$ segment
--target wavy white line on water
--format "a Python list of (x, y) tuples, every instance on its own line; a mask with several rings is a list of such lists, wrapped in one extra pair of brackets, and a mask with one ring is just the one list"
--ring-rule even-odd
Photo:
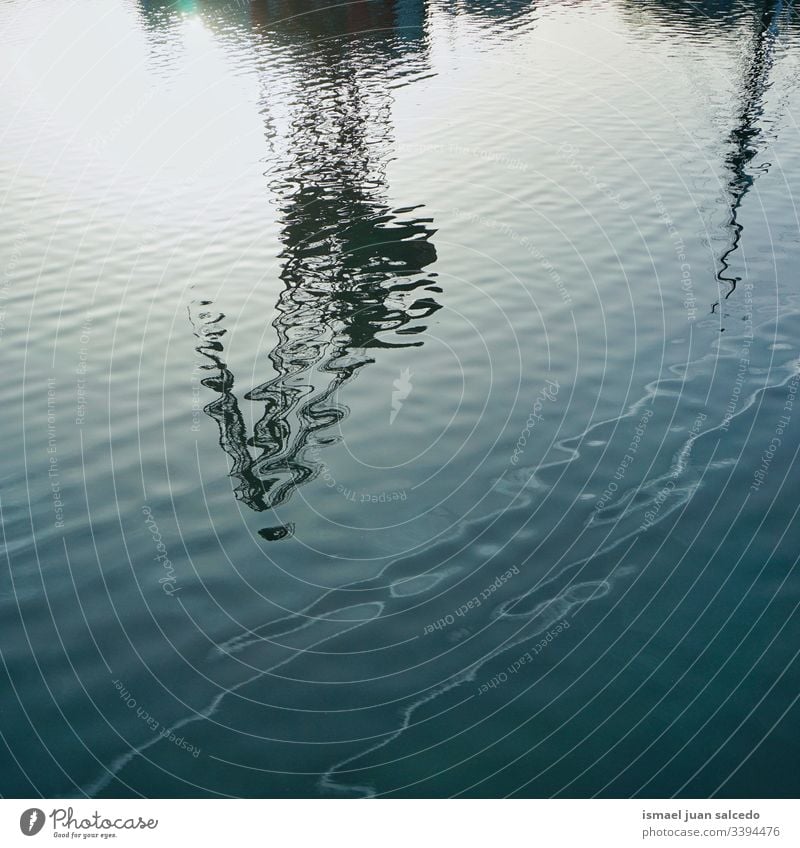
[[(530, 612), (514, 613), (508, 610), (523, 599), (567, 574), (612, 551), (642, 532), (638, 526), (590, 554), (568, 563), (547, 579), (539, 581), (536, 586), (495, 608), (493, 617), (540, 620), (533, 631), (493, 649), (479, 660), (402, 709), (398, 727), (377, 743), (332, 765), (319, 779), (319, 790), (356, 793), (370, 797), (376, 794), (374, 787), (344, 783), (335, 779), (336, 773), (369, 754), (386, 746), (409, 728), (414, 714), (420, 707), (475, 677), (480, 668), (499, 655), (545, 631), (575, 607), (608, 595), (617, 579), (628, 575), (631, 569), (616, 569), (604, 580), (570, 584), (554, 596), (539, 603)], [(309, 650), (381, 617), (386, 601), (369, 600), (320, 611), (326, 600), (342, 590), (336, 589), (327, 592), (298, 612), (234, 637), (221, 644), (213, 653), (218, 657), (233, 654), (252, 644), (265, 642), (294, 651), (292, 655), (218, 693), (204, 709), (183, 718), (169, 728), (173, 732), (193, 722), (208, 718), (215, 714), (226, 696), (288, 664)], [(562, 440), (557, 446), (569, 455), (565, 458), (528, 469), (516, 468), (512, 476), (523, 484), (515, 498), (525, 489), (548, 491), (551, 487), (536, 479), (536, 473), (544, 469), (571, 464), (581, 457), (580, 449), (569, 447), (568, 442), (580, 442), (598, 428), (634, 417), (644, 405), (658, 394), (662, 380), (647, 385), (647, 394), (632, 405), (624, 415), (595, 424), (578, 436)], [(370, 606), (376, 611), (374, 615), (353, 620), (354, 624), (301, 649), (295, 649), (259, 635), (259, 631), (289, 623), (295, 626), (275, 631), (273, 636), (284, 636), (310, 627), (322, 620), (335, 621), (335, 615)], [(721, 423), (688, 438), (678, 451), (668, 473), (641, 482), (631, 493), (625, 493), (626, 501), (643, 489), (651, 491), (661, 483), (683, 477), (690, 468), (691, 451), (697, 441), (710, 438), (722, 429)], [(389, 597), (400, 598), (425, 593), (459, 570), (452, 566), (439, 572), (414, 575), (393, 581), (388, 587)], [(155, 737), (115, 759), (104, 773), (84, 790), (90, 797), (105, 788), (128, 763), (158, 742), (161, 737)], [(671, 491), (677, 495), (666, 509), (662, 509), (649, 527), (659, 524), (691, 498), (699, 485), (695, 482), (688, 481)], [(453, 528), (452, 537), (463, 536), (466, 527), (488, 523), (511, 509), (521, 509), (530, 505), (530, 498), (524, 498), (512, 506), (496, 510), (481, 518), (463, 522)], [(738, 418), (754, 406), (759, 396), (768, 391), (781, 388), (798, 374), (794, 361), (788, 376), (777, 384), (764, 386), (751, 393), (731, 420)], [(392, 560), (373, 578), (354, 582), (343, 588), (347, 591), (375, 582), (400, 560)], [(414, 592), (398, 592), (398, 587), (422, 579)], [(719, 460), (711, 464), (720, 468), (729, 465), (729, 461)], [(589, 587), (592, 591), (583, 597), (580, 590)], [(382, 586), (377, 590), (386, 593), (387, 587)], [(296, 625), (298, 616), (305, 619)]]
[[(376, 793), (372, 786), (347, 784), (335, 780), (335, 774), (363, 757), (384, 747), (402, 735), (410, 727), (413, 713), (424, 705), (466, 682), (474, 680), (479, 670), (494, 658), (521, 644), (528, 642), (567, 616), (572, 608), (606, 596), (611, 591), (611, 583), (607, 580), (569, 585), (563, 592), (551, 599), (544, 601), (529, 613), (512, 614), (501, 612), (506, 617), (526, 618), (532, 621), (540, 619), (539, 625), (524, 636), (495, 648), (479, 661), (406, 707), (402, 712), (400, 726), (384, 739), (366, 749), (336, 763), (321, 776), (319, 783), (320, 789), (341, 792), (360, 792), (366, 797), (375, 797)], [(592, 590), (582, 598), (579, 590), (588, 587)]]
[[(376, 610), (374, 615), (360, 619), (353, 625), (321, 639), (306, 648), (295, 649), (295, 653), (270, 667), (253, 675), (233, 686), (224, 689), (214, 697), (210, 703), (201, 711), (185, 717), (169, 727), (170, 734), (193, 722), (210, 718), (218, 709), (224, 698), (256, 680), (272, 673), (306, 651), (358, 627), (371, 620), (380, 616), (383, 606), (377, 602), (371, 603), (353, 605), (352, 609), (371, 606)], [(88, 797), (92, 797), (105, 788), (128, 763), (161, 740), (162, 736), (158, 735), (139, 746), (133, 748), (113, 761), (106, 772), (83, 790)], [(281, 634), (285, 635), (311, 627), (324, 617), (320, 617), (303, 622), (298, 626)], [(345, 607), (340, 612), (349, 608)]]

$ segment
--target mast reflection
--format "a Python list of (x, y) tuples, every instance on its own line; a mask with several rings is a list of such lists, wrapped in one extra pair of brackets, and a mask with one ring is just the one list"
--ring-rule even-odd
[[(727, 227), (730, 233), (730, 244), (720, 257), (716, 278), (726, 301), (736, 289), (741, 277), (730, 273), (731, 258), (738, 248), (742, 237), (743, 228), (738, 219), (739, 211), (745, 197), (759, 175), (751, 169), (751, 163), (759, 151), (763, 132), (759, 124), (764, 111), (764, 97), (769, 87), (769, 76), (774, 60), (775, 45), (778, 34), (778, 23), (783, 7), (783, 2), (770, 2), (765, 4), (758, 18), (752, 41), (751, 56), (742, 80), (741, 105), (728, 139), (729, 153), (725, 161), (726, 169), (730, 175), (727, 185), (730, 207)], [(711, 312), (715, 313), (720, 303), (719, 299), (711, 305)], [(763, 174), (769, 169), (766, 163), (760, 170)]]

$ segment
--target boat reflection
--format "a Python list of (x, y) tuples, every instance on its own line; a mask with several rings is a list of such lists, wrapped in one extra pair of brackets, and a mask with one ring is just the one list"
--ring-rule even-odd
[[(317, 476), (323, 466), (319, 450), (337, 439), (336, 426), (348, 412), (338, 391), (372, 360), (375, 349), (418, 346), (428, 318), (441, 307), (432, 295), (441, 290), (424, 270), (436, 260), (431, 221), (416, 207), (392, 210), (387, 201), (385, 169), (391, 150), (391, 94), (386, 82), (396, 61), (418, 65), (425, 60), (425, 6), (421, 3), (386, 2), (349, 4), (331, 9), (319, 3), (251, 3), (251, 24), (262, 35), (267, 32), (291, 50), (292, 74), (299, 89), (290, 96), (291, 115), (286, 140), (271, 146), (278, 151), (267, 175), (280, 212), (283, 286), (272, 323), (278, 341), (268, 355), (275, 374), (242, 396), (263, 405), (263, 413), (249, 434), (235, 389), (235, 377), (225, 360), (225, 318), (205, 299), (189, 308), (200, 352), (207, 359), (201, 384), (218, 395), (204, 409), (218, 424), (220, 446), (230, 458), (235, 497), (254, 510), (264, 511), (284, 503), (299, 486)], [(282, 538), (288, 531), (279, 527), (261, 531), (266, 539)], [(265, 121), (267, 137), (273, 142), (273, 124)]]

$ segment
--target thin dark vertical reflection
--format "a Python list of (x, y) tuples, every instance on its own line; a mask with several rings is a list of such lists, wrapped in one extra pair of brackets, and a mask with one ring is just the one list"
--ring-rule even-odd
[[(759, 123), (764, 113), (764, 98), (770, 86), (770, 74), (774, 61), (775, 48), (779, 30), (778, 24), (785, 5), (780, 0), (764, 4), (753, 35), (749, 62), (745, 69), (741, 90), (741, 106), (727, 141), (729, 152), (724, 165), (730, 175), (727, 185), (730, 207), (727, 227), (730, 234), (730, 244), (720, 257), (716, 278), (726, 300), (733, 294), (742, 278), (730, 272), (731, 258), (738, 249), (743, 235), (743, 227), (739, 221), (739, 213), (744, 199), (754, 183), (759, 173), (766, 173), (770, 165), (764, 164), (757, 173), (751, 168), (751, 164), (763, 145), (763, 130)], [(711, 305), (711, 313), (715, 313), (720, 304), (719, 299)]]
[[(275, 375), (244, 394), (245, 399), (263, 404), (263, 411), (250, 436), (234, 388), (236, 379), (225, 361), (223, 316), (213, 312), (210, 301), (197, 301), (190, 310), (200, 353), (208, 360), (202, 384), (219, 395), (204, 410), (218, 424), (220, 448), (230, 457), (235, 497), (257, 512), (283, 504), (299, 486), (317, 476), (323, 465), (319, 450), (337, 440), (336, 427), (350, 410), (338, 397), (339, 390), (373, 359), (373, 350), (422, 345), (416, 336), (426, 330), (425, 320), (441, 307), (430, 294), (440, 289), (422, 271), (436, 260), (431, 219), (417, 213), (417, 206), (393, 211), (386, 200), (386, 166), (391, 147), (391, 97), (386, 83), (390, 65), (409, 54), (417, 60), (424, 51), (425, 6), (420, 3), (385, 2), (351, 4), (321, 11), (321, 3), (253, 3), (253, 24), (287, 47), (297, 91), (292, 93), (289, 135), (267, 173), (282, 225), (281, 279), (284, 286), (271, 323), (278, 341), (268, 355)], [(277, 538), (270, 528), (261, 535)], [(268, 121), (267, 136), (275, 131)]]
[(643, 3), (624, 3), (625, 14), (649, 17), (660, 22), (659, 33), (691, 39), (702, 33), (731, 38), (743, 32), (750, 32), (737, 94), (739, 106), (733, 117), (734, 123), (725, 140), (724, 149), (728, 150), (724, 158), (726, 204), (728, 208), (726, 221), (727, 245), (719, 257), (715, 274), (718, 290), (717, 299), (711, 304), (710, 313), (715, 315), (722, 300), (727, 300), (735, 291), (742, 278), (731, 272), (732, 259), (740, 247), (744, 230), (739, 217), (744, 200), (758, 177), (768, 172), (769, 162), (754, 169), (753, 161), (763, 149), (766, 141), (762, 120), (764, 116), (765, 98), (771, 84), (770, 78), (780, 34), (792, 24), (793, 4), (782, 0), (767, 0), (761, 3), (746, 4), (731, 0), (649, 0)]

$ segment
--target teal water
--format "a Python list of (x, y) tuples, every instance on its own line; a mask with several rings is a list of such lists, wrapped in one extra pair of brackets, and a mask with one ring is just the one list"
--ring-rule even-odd
[(800, 421), (798, 341), (800, 28), (791, 2), (510, 2), (191, 2), (7, 0), (0, 4), (0, 187), (0, 329), (4, 456), (0, 509), (5, 556), (0, 578), (0, 794), (7, 796), (781, 797), (798, 795), (798, 477)]

